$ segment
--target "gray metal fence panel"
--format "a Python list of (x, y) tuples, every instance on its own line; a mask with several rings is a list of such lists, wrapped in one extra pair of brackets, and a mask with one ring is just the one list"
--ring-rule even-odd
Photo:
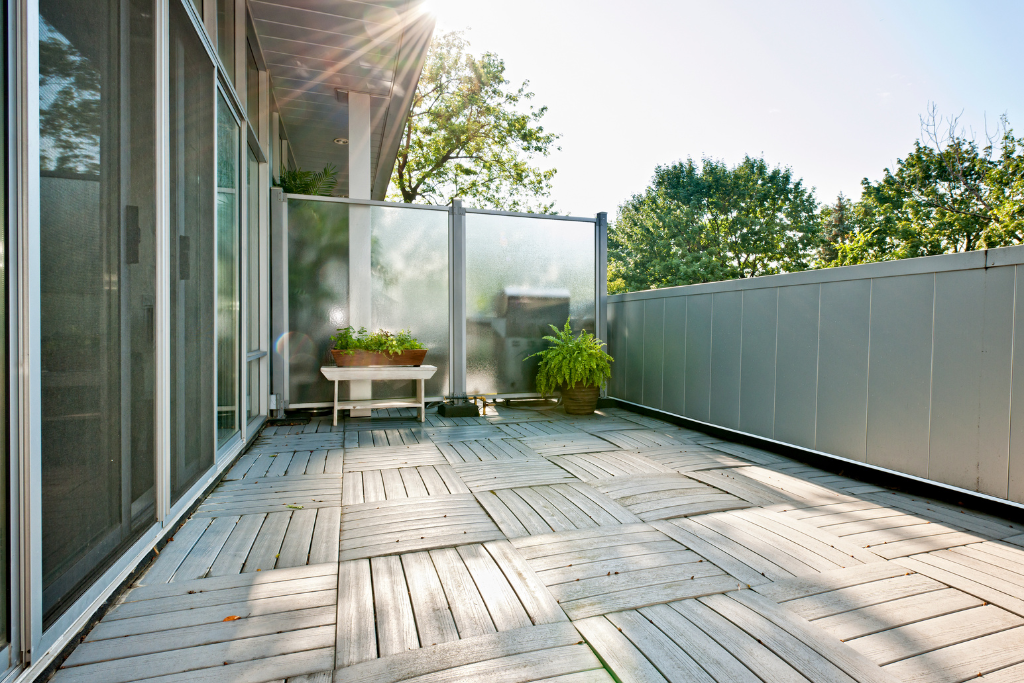
[[(625, 326), (621, 319), (624, 303), (608, 303), (607, 308), (607, 348), (624, 349), (625, 343), (624, 330)], [(607, 392), (609, 396), (624, 396), (625, 358), (618, 358), (612, 364), (612, 374), (608, 381)]]
[(861, 280), (821, 284), (821, 302), (816, 431), (815, 448), (821, 450), (862, 462), (866, 457), (867, 391), (871, 280)]
[(626, 373), (624, 382), (626, 399), (638, 403), (643, 403), (643, 372), (644, 350), (643, 334), (644, 322), (644, 301), (625, 303), (623, 315), (625, 341), (626, 345), (625, 362)]
[(651, 300), (644, 303), (643, 369), (643, 399), (642, 403), (658, 409), (662, 409), (664, 376), (663, 369), (664, 345), (664, 300)]
[(712, 422), (731, 428), (739, 428), (740, 395), (740, 361), (743, 299), (742, 292), (724, 292), (713, 294), (711, 373), (710, 418)]
[(711, 294), (691, 296), (687, 302), (685, 382), (685, 415), (696, 420), (709, 421), (711, 357), (712, 345), (712, 313), (713, 299)]
[(884, 278), (873, 281), (868, 396), (867, 462), (921, 477), (928, 477), (928, 441), (931, 377), (934, 273), (895, 278)]
[(776, 391), (774, 438), (813, 449), (815, 424), (817, 375), (819, 302), (820, 285), (813, 284), (780, 288), (778, 307), (779, 312)]
[(665, 299), (664, 316), (663, 372), (664, 376), (662, 391), (662, 410), (682, 415), (685, 411), (686, 359), (686, 316), (687, 299), (683, 298)]
[(1004, 498), (1008, 496), (1008, 483), (1011, 394), (1011, 372), (1006, 371), (1013, 366), (1014, 317), (1016, 268), (1011, 266), (986, 269), (985, 320), (981, 363), (980, 442), (978, 466), (981, 492)]
[(1016, 265), (1014, 285), (1013, 345), (1012, 353), (1013, 363), (1010, 375), (1011, 387), (1010, 398), (1011, 404), (1007, 475), (1007, 499), (1024, 503), (1024, 361), (1024, 295), (1024, 269)]
[(617, 360), (609, 395), (701, 421), (1024, 504), (1024, 285), (1021, 281), (1024, 247), (993, 250), (631, 293), (609, 297), (609, 350)]
[(740, 430), (769, 438), (774, 436), (776, 364), (778, 309), (778, 288), (743, 291), (741, 372), (740, 389)]

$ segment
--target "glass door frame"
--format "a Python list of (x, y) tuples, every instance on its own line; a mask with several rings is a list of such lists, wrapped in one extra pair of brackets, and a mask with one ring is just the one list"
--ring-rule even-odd
[[(215, 465), (233, 455), (236, 448), (245, 442), (245, 421), (241, 409), (245, 394), (245, 333), (243, 278), (244, 251), (243, 228), (246, 219), (247, 201), (243, 200), (247, 166), (245, 154), (246, 141), (243, 135), (243, 124), (247, 124), (234, 95), (225, 83), (225, 74), (218, 68), (218, 76), (215, 80), (214, 131), (215, 164), (219, 164), (219, 109), (221, 100), (235, 121), (235, 206), (234, 227), (238, 248), (235, 259), (235, 280), (239, 295), (235, 347), (237, 361), (235, 382), (238, 430), (221, 445), (217, 444), (217, 421), (219, 417), (219, 334), (220, 330), (219, 317), (219, 254), (214, 255), (215, 270), (213, 299), (214, 313), (214, 388), (215, 427), (214, 431)], [(220, 169), (215, 167), (213, 188), (215, 207), (220, 192), (218, 174)], [(218, 217), (215, 210), (215, 250), (219, 237)]]

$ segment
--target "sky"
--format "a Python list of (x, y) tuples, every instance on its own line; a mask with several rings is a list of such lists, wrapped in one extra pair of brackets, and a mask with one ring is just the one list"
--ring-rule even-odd
[(934, 102), (942, 116), (958, 115), (967, 132), (982, 142), (1004, 113), (1024, 135), (1024, 90), (1022, 86), (1024, 1), (784, 0), (765, 2), (742, 0), (629, 0), (428, 0), (439, 21), (436, 31), (466, 29), (472, 53), (494, 52), (505, 61), (507, 77), (515, 84), (529, 79), (535, 104), (548, 106), (544, 128), (561, 134), (560, 149), (542, 162), (557, 169), (552, 194), (558, 213), (583, 216), (606, 210), (612, 220), (623, 201), (646, 188), (657, 165), (706, 156), (736, 164), (746, 155), (764, 156), (770, 165), (788, 166), (823, 201), (833, 201), (838, 193), (858, 199), (861, 178), (877, 179), (910, 151), (922, 132), (920, 119)]

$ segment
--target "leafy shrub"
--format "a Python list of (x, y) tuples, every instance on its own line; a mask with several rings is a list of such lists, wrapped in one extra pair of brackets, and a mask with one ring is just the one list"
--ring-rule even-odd
[(421, 344), (406, 330), (402, 330), (394, 334), (385, 330), (381, 329), (373, 333), (368, 333), (365, 327), (361, 327), (357, 333), (352, 326), (344, 328), (338, 328), (338, 334), (331, 337), (334, 349), (342, 351), (347, 355), (353, 355), (355, 350), (362, 350), (374, 352), (382, 352), (392, 356), (406, 350), (422, 349), (426, 348)]
[(581, 331), (577, 337), (573, 336), (568, 318), (562, 330), (550, 325), (556, 336), (544, 336), (553, 346), (531, 355), (540, 358), (537, 376), (537, 386), (542, 395), (547, 395), (560, 386), (571, 387), (578, 385), (585, 387), (594, 386), (603, 387), (611, 373), (610, 363), (614, 360), (604, 349), (605, 343), (586, 331)]
[(306, 171), (297, 167), (282, 169), (281, 175), (278, 182), (285, 193), (315, 196), (331, 196), (337, 185), (337, 170), (333, 165), (328, 163), (321, 172)]

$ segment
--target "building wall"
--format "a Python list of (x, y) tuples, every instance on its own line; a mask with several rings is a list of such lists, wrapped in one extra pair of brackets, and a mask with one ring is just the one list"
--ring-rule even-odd
[(1024, 302), (1019, 295), (1024, 272), (1024, 246), (631, 293), (608, 297), (609, 350), (615, 359), (608, 395), (703, 422), (1024, 504)]

